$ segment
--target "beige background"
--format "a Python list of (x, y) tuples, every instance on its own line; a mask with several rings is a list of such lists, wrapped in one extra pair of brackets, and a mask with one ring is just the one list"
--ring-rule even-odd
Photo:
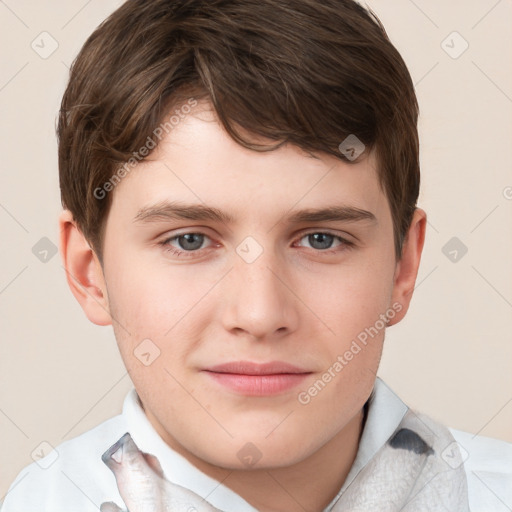
[[(408, 404), (455, 428), (512, 441), (512, 139), (511, 0), (385, 0), (374, 0), (368, 3), (379, 16), (410, 69), (421, 106), (422, 191), (419, 205), (429, 212), (429, 229), (415, 297), (405, 321), (388, 331), (380, 374)], [(110, 0), (0, 1), (2, 64), (0, 71), (0, 142), (1, 156), (0, 225), (2, 241), (0, 276), (1, 348), (0, 440), (1, 446), (0, 501), (20, 468), (32, 462), (31, 455), (44, 440), (54, 446), (89, 429), (120, 411), (123, 399), (131, 385), (117, 351), (112, 330), (90, 324), (67, 287), (58, 254), (42, 263), (31, 250), (43, 236), (58, 243), (57, 218), (60, 208), (54, 123), (70, 64), (91, 30), (122, 2)], [(468, 253), (454, 263), (441, 250), (453, 236), (468, 247)], [(30, 47), (33, 40), (42, 52), (51, 50), (50, 36), (38, 36), (45, 30), (59, 43), (55, 52), (44, 60)], [(451, 58), (463, 48), (464, 41), (451, 33), (456, 30), (470, 46), (457, 58)]]

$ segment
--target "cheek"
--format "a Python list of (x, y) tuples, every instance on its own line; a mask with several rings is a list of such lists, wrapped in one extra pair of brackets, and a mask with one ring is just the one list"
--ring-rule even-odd
[(332, 272), (324, 273), (316, 276), (308, 275), (303, 277), (301, 288), (304, 292), (304, 301), (318, 316), (321, 321), (325, 324), (338, 340), (357, 335), (362, 330), (373, 325), (379, 319), (379, 315), (384, 314), (390, 306), (390, 301), (392, 290), (394, 266), (386, 261), (372, 261), (368, 259), (349, 266), (334, 267)]
[(198, 277), (197, 271), (182, 265), (173, 267), (161, 261), (155, 262), (132, 254), (131, 258), (116, 258), (116, 265), (111, 265), (106, 275), (111, 309), (120, 322), (124, 322), (132, 327), (138, 335), (162, 337), (166, 333), (172, 330), (179, 320), (185, 316), (201, 299), (211, 285)]
[[(313, 383), (314, 388), (305, 389), (304, 402), (315, 402), (311, 410), (318, 408), (332, 412), (333, 418), (337, 418), (342, 413), (339, 406), (343, 402), (344, 406), (355, 411), (367, 397), (371, 391), (381, 357), (386, 325), (385, 317), (392, 309), (390, 303), (394, 268), (392, 259), (379, 259), (374, 257), (360, 260), (350, 266), (341, 266), (327, 278), (319, 280), (306, 279), (308, 286), (302, 288), (308, 291), (307, 299), (322, 321), (329, 328), (321, 337), (322, 343), (317, 348), (323, 353), (324, 371), (318, 377), (327, 381), (324, 390), (322, 382)], [(390, 313), (394, 316), (395, 310)]]
[(114, 319), (113, 323), (115, 335), (122, 358), (132, 377), (142, 385), (150, 379), (162, 381), (170, 378), (168, 373), (181, 374), (185, 367), (187, 355), (194, 351), (201, 339), (201, 332), (207, 327), (209, 318), (204, 309), (208, 304), (206, 294), (218, 278), (218, 273), (210, 279), (198, 277), (198, 272), (184, 266), (172, 268), (161, 264), (151, 264), (131, 258), (125, 260), (119, 259), (115, 268), (111, 266), (107, 278), (110, 310)]

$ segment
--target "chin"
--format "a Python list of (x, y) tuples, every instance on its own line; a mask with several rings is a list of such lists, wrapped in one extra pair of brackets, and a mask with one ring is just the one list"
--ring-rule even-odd
[[(294, 436), (284, 431), (281, 435), (266, 439), (259, 432), (252, 436), (250, 432), (242, 436), (236, 436), (232, 439), (209, 443), (201, 453), (195, 453), (199, 457), (209, 463), (221, 468), (232, 470), (273, 469), (290, 466), (299, 462), (310, 455), (309, 451), (314, 452), (314, 446), (305, 446), (301, 440), (305, 437), (296, 431)], [(212, 452), (212, 446), (216, 448)]]

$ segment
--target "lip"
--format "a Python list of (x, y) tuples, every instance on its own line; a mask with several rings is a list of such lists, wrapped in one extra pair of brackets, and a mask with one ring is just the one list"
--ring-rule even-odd
[(203, 370), (208, 376), (221, 385), (237, 393), (249, 396), (270, 396), (285, 392), (297, 386), (312, 372), (298, 367), (285, 362), (276, 361), (265, 363), (257, 363), (246, 361), (236, 361), (213, 366)]
[(259, 376), (264, 375), (287, 374), (312, 373), (309, 371), (285, 362), (275, 361), (264, 363), (256, 363), (248, 361), (234, 361), (213, 366), (205, 369), (205, 371), (209, 371), (217, 373), (226, 373)]

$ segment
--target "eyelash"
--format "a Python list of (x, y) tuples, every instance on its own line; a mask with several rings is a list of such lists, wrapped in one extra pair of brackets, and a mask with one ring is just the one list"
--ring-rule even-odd
[[(354, 247), (354, 243), (329, 231), (311, 231), (301, 235), (298, 240), (301, 240), (309, 235), (317, 234), (330, 235), (342, 243), (335, 249), (310, 249), (321, 254), (338, 254), (343, 251)], [(164, 248), (165, 252), (171, 253), (174, 256), (179, 257), (190, 254), (191, 255), (201, 252), (204, 249), (200, 249), (192, 251), (186, 251), (177, 249), (169, 244), (170, 242), (179, 238), (185, 235), (201, 235), (208, 238), (211, 238), (203, 232), (186, 232), (167, 238), (157, 243)]]

